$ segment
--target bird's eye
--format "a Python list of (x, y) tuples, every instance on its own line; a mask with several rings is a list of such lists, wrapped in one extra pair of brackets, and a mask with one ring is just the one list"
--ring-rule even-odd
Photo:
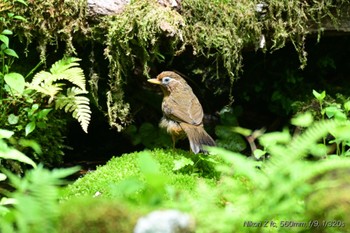
[(168, 84), (170, 82), (171, 78), (170, 77), (166, 77), (162, 79), (162, 83), (164, 84)]

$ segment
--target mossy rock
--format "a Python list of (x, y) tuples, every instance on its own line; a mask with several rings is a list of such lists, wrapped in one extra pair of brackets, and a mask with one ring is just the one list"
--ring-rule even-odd
[(312, 232), (345, 232), (349, 228), (350, 222), (350, 182), (348, 178), (350, 171), (349, 169), (341, 169), (328, 172), (318, 177), (314, 185), (316, 190), (308, 197), (306, 204), (306, 213), (310, 220), (316, 222), (318, 220), (319, 226), (314, 228)]
[(113, 201), (101, 198), (77, 198), (67, 201), (61, 205), (61, 213), (58, 226), (58, 232), (63, 233), (87, 233), (85, 232), (94, 233), (113, 233), (117, 232), (122, 233), (128, 233), (132, 232), (137, 220), (140, 215), (128, 208), (118, 201)]
[[(169, 190), (179, 190), (192, 193), (197, 186), (198, 182), (204, 182), (210, 185), (215, 185), (218, 174), (214, 168), (214, 163), (217, 157), (207, 157), (210, 155), (195, 155), (191, 153), (180, 150), (168, 150), (156, 149), (152, 151), (137, 152), (129, 154), (125, 154), (120, 157), (113, 157), (106, 165), (98, 167), (96, 170), (79, 179), (65, 189), (62, 196), (62, 200), (66, 200), (78, 196), (86, 196), (93, 197), (98, 191), (104, 197), (108, 197), (113, 198), (127, 195), (132, 196), (137, 200), (139, 196), (143, 196), (139, 190), (148, 189), (161, 190), (165, 191), (160, 194), (162, 199), (170, 199)], [(193, 165), (184, 165), (182, 169), (174, 170), (175, 161), (182, 161), (184, 157), (193, 161)], [(152, 158), (149, 161), (148, 157)]]

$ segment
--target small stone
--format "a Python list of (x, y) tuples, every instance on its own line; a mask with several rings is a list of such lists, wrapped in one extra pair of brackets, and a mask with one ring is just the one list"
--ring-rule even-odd
[(195, 232), (195, 224), (193, 220), (190, 215), (181, 212), (177, 210), (161, 210), (159, 211), (154, 211), (138, 220), (136, 225), (134, 229), (134, 233), (190, 233)]

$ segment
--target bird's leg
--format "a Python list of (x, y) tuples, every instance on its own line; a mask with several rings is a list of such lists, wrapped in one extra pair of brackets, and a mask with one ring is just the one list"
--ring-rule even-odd
[(170, 135), (172, 136), (173, 146), (173, 150), (175, 150), (176, 138), (174, 134)]

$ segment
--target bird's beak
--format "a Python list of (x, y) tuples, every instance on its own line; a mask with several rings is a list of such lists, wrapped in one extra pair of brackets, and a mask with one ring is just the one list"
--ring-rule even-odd
[(158, 85), (162, 83), (157, 79), (155, 78), (151, 79), (148, 79), (147, 81), (153, 84), (158, 84)]

